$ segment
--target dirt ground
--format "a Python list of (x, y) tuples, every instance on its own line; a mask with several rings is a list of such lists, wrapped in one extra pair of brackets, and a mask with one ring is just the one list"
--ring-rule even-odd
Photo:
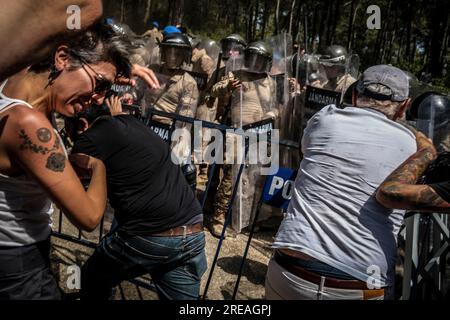
[[(277, 231), (273, 227), (272, 230), (258, 231), (253, 238), (237, 294), (236, 299), (241, 300), (253, 300), (264, 299), (264, 283), (268, 262), (272, 253), (270, 246)], [(231, 299), (236, 281), (239, 268), (248, 238), (248, 231), (241, 234), (234, 234), (224, 240), (207, 294), (207, 300), (227, 300)], [(73, 272), (73, 266), (81, 267), (92, 253), (93, 249), (54, 236), (52, 240), (53, 246), (51, 255), (53, 270), (58, 279), (61, 289), (67, 293), (73, 293), (78, 290), (69, 290), (68, 281)], [(159, 299), (154, 291), (125, 281), (116, 289), (115, 300), (143, 300)], [(218, 244), (218, 239), (214, 237), (205, 229), (206, 241), (206, 254), (208, 262), (208, 269), (202, 279), (202, 285), (200, 293), (203, 294)], [(62, 233), (78, 237), (80, 233), (67, 221), (67, 217), (62, 219)], [(99, 238), (99, 228), (93, 232), (80, 234), (82, 239), (97, 242)], [(109, 230), (112, 218), (110, 212), (105, 218), (103, 229), (103, 235)], [(59, 223), (59, 212), (54, 213), (54, 231), (58, 231)], [(150, 276), (146, 276), (143, 280), (146, 284), (151, 284)]]

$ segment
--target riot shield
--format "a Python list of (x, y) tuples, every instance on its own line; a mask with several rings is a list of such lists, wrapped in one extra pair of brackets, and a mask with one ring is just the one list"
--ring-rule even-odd
[(154, 38), (147, 38), (144, 46), (149, 53), (150, 57), (150, 59), (148, 63), (149, 66), (154, 65), (161, 65), (160, 50), (159, 44), (157, 42)]
[(348, 88), (354, 83), (358, 77), (359, 59), (358, 55), (349, 55), (339, 60), (333, 59), (323, 59), (319, 55), (317, 69), (315, 65), (307, 66), (310, 68), (307, 73), (307, 77), (308, 85), (306, 90), (305, 105), (305, 113), (314, 113), (326, 106), (333, 104), (340, 107), (344, 99), (344, 95)]
[(285, 125), (285, 118), (289, 116), (285, 111), (287, 103), (289, 99), (289, 84), (288, 80), (289, 70), (288, 57), (292, 56), (292, 36), (286, 33), (270, 38), (267, 42), (271, 47), (273, 53), (272, 62), (272, 66), (270, 74), (274, 79), (276, 83), (277, 98), (277, 102), (280, 111), (280, 115), (277, 127), (281, 128), (282, 125)]
[(145, 108), (144, 117), (146, 117), (148, 125), (161, 130), (167, 129), (167, 125), (170, 125), (170, 133), (175, 132), (171, 146), (177, 162), (181, 164), (191, 163), (191, 137), (190, 135), (191, 125), (181, 121), (158, 115), (152, 115), (150, 110), (162, 111), (171, 114), (194, 118), (196, 111), (198, 100), (198, 91), (196, 83), (193, 79), (182, 74), (171, 76), (159, 73), (155, 73), (160, 85), (160, 89), (147, 89), (145, 95)]
[(417, 129), (427, 135), (433, 142), (436, 147), (438, 152), (450, 152), (450, 97), (440, 94), (432, 93), (428, 93), (422, 100), (418, 107)]
[[(232, 79), (240, 81), (232, 93), (231, 100), (231, 118), (233, 127), (237, 128), (244, 131), (247, 127), (264, 120), (272, 121), (278, 117), (279, 111), (279, 101), (277, 98), (277, 81), (267, 72), (261, 72), (264, 70), (270, 71), (267, 65), (258, 63), (266, 63), (265, 59), (258, 61), (257, 58), (246, 59), (245, 54), (243, 58), (230, 59), (228, 65), (228, 70)], [(233, 183), (239, 183), (237, 195), (233, 205), (232, 227), (235, 231), (239, 232), (250, 224), (251, 220), (255, 213), (259, 197), (261, 195), (264, 178), (261, 174), (261, 164), (255, 161), (255, 154), (258, 150), (258, 145), (257, 141), (250, 141), (248, 157), (244, 159), (245, 167), (241, 176), (241, 181), (236, 181), (240, 166), (238, 163), (233, 166)], [(242, 152), (235, 152), (235, 159), (239, 161), (242, 160)], [(230, 137), (227, 136), (227, 150), (230, 143)], [(234, 139), (242, 139), (242, 137), (235, 135)], [(231, 136), (231, 143), (235, 142)], [(240, 144), (236, 144), (242, 146), (242, 140)]]
[(218, 59), (221, 51), (221, 49), (217, 42), (211, 39), (207, 38), (204, 38), (198, 43), (197, 48), (205, 50), (207, 55), (214, 61), (217, 62)]
[(198, 45), (194, 48), (191, 61), (191, 65), (186, 69), (192, 77), (197, 81), (198, 88), (201, 93), (207, 89), (208, 82), (211, 78), (216, 70), (220, 53), (220, 48), (214, 40), (208, 39), (206, 38), (199, 41)]

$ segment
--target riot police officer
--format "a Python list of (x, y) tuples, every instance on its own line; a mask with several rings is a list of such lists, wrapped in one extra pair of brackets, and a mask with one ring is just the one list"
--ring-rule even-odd
[[(236, 70), (229, 71), (228, 76), (214, 86), (212, 90), (213, 96), (230, 96), (231, 101), (230, 106), (231, 124), (238, 128), (250, 123), (254, 123), (267, 118), (275, 118), (278, 114), (276, 107), (276, 83), (269, 75), (272, 59), (272, 50), (264, 41), (258, 41), (250, 44), (245, 48), (243, 66)], [(232, 190), (233, 178), (233, 166), (229, 164), (224, 164), (224, 174), (219, 186), (214, 203), (214, 216), (207, 225), (213, 235), (219, 236), (221, 232)], [(241, 192), (237, 198), (243, 204), (235, 207), (241, 210), (234, 210), (233, 214), (240, 215), (241, 220), (249, 220), (254, 208), (254, 197), (260, 194), (257, 189), (261, 186), (260, 177), (254, 170), (259, 168), (252, 165), (246, 167), (241, 179)], [(230, 137), (227, 137), (228, 142)]]
[[(156, 73), (161, 85), (161, 90), (157, 91), (148, 91), (146, 95), (146, 107), (169, 113), (173, 113), (193, 118), (196, 113), (199, 95), (196, 82), (184, 68), (191, 62), (192, 50), (189, 40), (185, 35), (177, 33), (173, 33), (165, 36), (160, 45), (161, 65), (151, 67)], [(189, 134), (190, 126), (177, 121), (177, 129), (182, 129), (187, 132), (177, 141), (173, 142), (172, 147), (175, 154), (182, 163), (190, 163), (190, 143)], [(162, 123), (171, 124), (170, 119), (155, 116), (153, 119)]]
[(331, 45), (326, 48), (322, 53), (319, 59), (319, 62), (324, 69), (326, 74), (326, 80), (322, 84), (318, 85), (324, 89), (340, 92), (345, 92), (350, 85), (357, 81), (349, 72), (348, 67), (348, 62), (349, 56), (347, 50), (343, 46), (337, 45)]
[[(204, 100), (208, 108), (208, 111), (211, 121), (221, 124), (227, 125), (231, 125), (230, 102), (231, 104), (231, 92), (227, 90), (213, 90), (214, 86), (220, 81), (224, 81), (230, 79), (226, 69), (226, 64), (232, 65), (234, 61), (239, 60), (243, 53), (247, 43), (243, 37), (238, 34), (231, 34), (220, 41), (221, 50), (220, 61), (217, 61), (217, 65), (215, 70), (209, 81), (205, 91)], [(216, 195), (216, 191), (220, 183), (220, 173), (223, 169), (222, 165), (217, 165), (214, 173), (207, 197), (205, 208), (205, 213), (213, 210), (212, 206)], [(199, 184), (205, 183), (208, 175), (204, 169), (200, 169)], [(231, 184), (230, 182), (229, 189), (231, 193)]]

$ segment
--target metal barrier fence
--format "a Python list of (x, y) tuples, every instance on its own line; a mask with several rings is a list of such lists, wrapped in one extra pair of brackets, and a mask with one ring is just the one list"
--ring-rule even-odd
[(450, 250), (450, 239), (449, 235), (450, 223), (449, 216), (444, 214), (424, 214), (412, 213), (405, 220), (405, 238), (406, 242), (405, 255), (405, 261), (402, 296), (402, 300), (415, 300), (440, 299), (448, 298), (450, 283), (448, 261)]
[[(408, 215), (405, 219), (405, 227), (403, 231), (406, 240), (402, 296), (403, 300), (425, 299), (430, 297), (441, 299), (447, 295), (449, 286), (447, 263), (447, 257), (450, 251), (450, 221), (448, 215), (431, 214), (423, 215), (417, 213)], [(233, 211), (233, 206), (244, 165), (240, 164), (237, 177), (233, 185), (232, 195), (229, 201), (226, 217), (203, 294), (203, 299), (207, 299), (207, 295), (222, 246), (226, 230), (230, 224)], [(98, 238), (94, 241), (83, 239), (81, 231), (75, 236), (63, 232), (63, 213), (59, 212), (58, 230), (53, 231), (52, 236), (90, 248), (95, 248), (104, 236), (104, 217), (101, 221)], [(147, 118), (141, 119), (150, 127), (156, 123), (151, 119), (155, 116), (171, 119), (172, 124), (161, 129), (168, 130), (169, 136), (178, 121), (193, 125), (198, 119), (152, 110)], [(243, 254), (239, 271), (232, 299), (235, 299), (241, 276), (255, 228), (261, 206), (264, 200), (261, 194), (255, 217), (251, 223), (249, 238)], [(200, 201), (203, 209), (205, 204), (216, 168), (216, 163), (212, 163), (203, 195)], [(224, 135), (227, 130), (234, 130), (235, 128), (210, 122), (201, 121), (203, 128), (220, 130)], [(151, 282), (133, 278), (130, 282), (146, 289), (154, 290)], [(299, 149), (299, 143), (286, 140), (280, 140), (278, 144), (289, 149)], [(270, 123), (271, 120), (265, 120), (243, 128), (248, 129)], [(249, 152), (246, 145), (245, 153)], [(194, 150), (193, 145), (190, 150)]]
[[(429, 297), (441, 299), (448, 294), (449, 283), (446, 259), (450, 251), (450, 221), (448, 215), (430, 214), (425, 215), (411, 214), (405, 218), (405, 226), (402, 232), (406, 240), (402, 296), (403, 300), (425, 299)], [(232, 194), (228, 204), (228, 208), (221, 235), (203, 294), (203, 299), (207, 299), (207, 295), (224, 239), (225, 232), (231, 221), (234, 200), (237, 194), (237, 190), (241, 177), (244, 164), (240, 164), (237, 178), (234, 182)], [(192, 124), (200, 120), (203, 128), (220, 130), (224, 135), (227, 130), (232, 130), (236, 128), (178, 115), (152, 110), (147, 119), (142, 119), (148, 126), (152, 126), (152, 116), (158, 116), (173, 120), (171, 125), (165, 128), (170, 131), (174, 129), (177, 122)], [(100, 224), (100, 229), (97, 241), (90, 241), (83, 238), (80, 230), (77, 236), (63, 233), (63, 213), (60, 211), (57, 231), (53, 231), (52, 236), (90, 248), (95, 248), (104, 236), (104, 217)], [(254, 232), (259, 213), (260, 206), (263, 202), (262, 194), (258, 204), (258, 210), (251, 224), (250, 235), (242, 258), (238, 276), (232, 299), (235, 299), (242, 271)], [(203, 208), (210, 189), (212, 178), (216, 169), (216, 164), (212, 163), (208, 178), (208, 182), (200, 202)], [(279, 140), (278, 145), (291, 149), (299, 150), (299, 143), (286, 140)], [(154, 290), (151, 282), (138, 279), (132, 279), (131, 283), (147, 289)], [(248, 129), (269, 123), (270, 119), (247, 126), (243, 129)], [(247, 147), (245, 153), (249, 152)]]

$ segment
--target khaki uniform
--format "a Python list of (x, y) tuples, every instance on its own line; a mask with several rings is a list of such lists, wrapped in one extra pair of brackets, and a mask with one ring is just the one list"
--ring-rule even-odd
[[(215, 61), (209, 57), (204, 49), (194, 49), (192, 59), (192, 71), (194, 72), (203, 74), (207, 76), (209, 87), (211, 86), (212, 77), (216, 67)], [(207, 87), (204, 91), (200, 92), (200, 99), (196, 114), (196, 119), (211, 122), (215, 120), (215, 115), (217, 107), (216, 99), (208, 99), (208, 84)], [(197, 166), (197, 189), (204, 190), (208, 181), (208, 168), (207, 164), (201, 164)], [(209, 130), (203, 129), (203, 141), (208, 141)], [(207, 143), (203, 143), (201, 147), (205, 150)], [(195, 163), (198, 163), (197, 159)]]
[[(240, 90), (235, 90), (231, 95), (231, 122), (234, 127), (239, 127), (268, 118), (274, 118), (278, 116), (278, 112), (276, 102), (276, 87), (273, 79), (268, 76), (262, 78), (251, 74), (243, 73), (240, 78), (243, 92), (241, 105), (241, 95)], [(239, 232), (249, 224), (251, 218), (254, 214), (259, 197), (261, 193), (264, 178), (259, 173), (260, 165), (246, 165), (241, 177), (241, 183), (239, 184), (238, 195), (233, 206), (233, 218), (232, 223), (233, 229)], [(233, 183), (236, 179), (239, 166), (224, 165), (224, 176), (219, 186), (214, 205), (216, 215), (225, 214), (231, 196)], [(226, 96), (229, 94), (228, 83), (236, 77), (231, 71), (226, 77), (212, 88), (212, 96)], [(234, 137), (227, 137), (227, 140), (234, 139)]]
[[(220, 69), (214, 71), (207, 85), (205, 92), (205, 96), (206, 98), (203, 103), (207, 104), (211, 118), (211, 122), (227, 125), (226, 112), (225, 113), (226, 107), (230, 103), (231, 93), (226, 92), (223, 96), (213, 92), (213, 88), (216, 84), (217, 80), (215, 79), (224, 80), (225, 78), (225, 66), (222, 60)], [(206, 214), (217, 209), (213, 205), (216, 201), (216, 199), (227, 199), (231, 193), (232, 170), (231, 172), (226, 165), (217, 164), (212, 178), (204, 209)], [(206, 225), (210, 227), (212, 233), (217, 236), (220, 235), (224, 214), (226, 210), (226, 205), (221, 207), (218, 213), (208, 221), (208, 214), (206, 217)], [(206, 187), (207, 180), (209, 176), (209, 167), (205, 173), (202, 167), (202, 171), (197, 182), (199, 186), (203, 183)], [(216, 220), (220, 217), (220, 221)]]
[(348, 74), (347, 74), (342, 77), (338, 78), (337, 81), (335, 81), (329, 80), (319, 85), (313, 85), (316, 87), (322, 88), (328, 90), (345, 93), (345, 92), (353, 83), (357, 81), (357, 80), (350, 75)]
[(163, 38), (163, 33), (156, 28), (152, 28), (154, 29), (149, 30), (142, 35), (144, 37), (148, 37), (152, 39), (153, 39), (158, 42), (162, 42)]
[[(169, 78), (166, 83), (162, 83), (161, 90), (146, 96), (147, 107), (153, 107), (158, 111), (177, 114), (192, 118), (195, 117), (199, 96), (196, 81), (187, 73), (181, 70), (179, 73)], [(180, 161), (189, 161), (191, 142), (188, 138), (190, 134), (191, 125), (180, 122), (177, 122), (176, 128), (184, 130), (185, 132), (178, 141), (174, 141), (172, 144), (172, 149)], [(156, 121), (167, 124), (172, 124), (171, 119), (155, 116), (152, 118)]]

